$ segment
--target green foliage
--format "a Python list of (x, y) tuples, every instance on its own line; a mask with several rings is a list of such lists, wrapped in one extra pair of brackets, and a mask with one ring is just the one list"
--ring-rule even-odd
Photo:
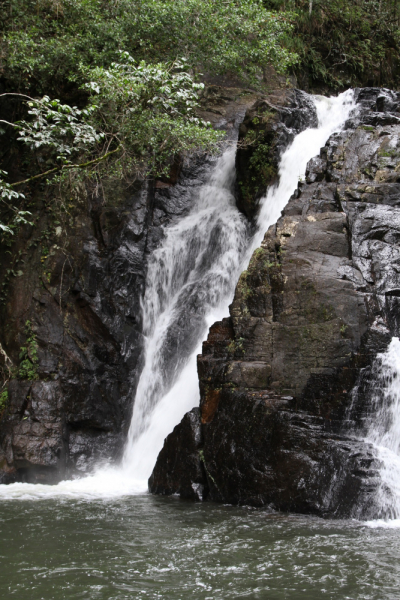
[(119, 63), (114, 63), (107, 69), (99, 67), (85, 73), (90, 82), (85, 87), (92, 91), (93, 122), (109, 144), (115, 141), (121, 145), (122, 151), (116, 165), (122, 169), (129, 167), (131, 172), (139, 171), (156, 175), (168, 169), (171, 156), (188, 151), (202, 150), (215, 151), (222, 134), (213, 130), (209, 124), (195, 116), (195, 110), (199, 102), (199, 92), (204, 88), (203, 84), (195, 83), (184, 62), (180, 61), (150, 65), (143, 61), (136, 65), (134, 59), (125, 51)]
[(66, 81), (80, 80), (79, 65), (106, 67), (117, 60), (120, 50), (127, 51), (137, 60), (173, 62), (177, 57), (185, 58), (192, 67), (200, 67), (215, 74), (229, 71), (246, 72), (254, 77), (263, 67), (272, 62), (281, 71), (297, 58), (282, 46), (282, 36), (292, 28), (285, 15), (268, 12), (260, 0), (227, 0), (223, 2), (212, 0), (121, 0), (114, 2), (107, 0), (9, 0), (3, 3), (1, 28), (4, 33), (2, 46), (6, 61), (4, 76), (20, 89), (34, 89), (42, 93), (58, 93)]
[[(249, 206), (254, 206), (260, 196), (271, 183), (277, 174), (277, 170), (274, 159), (273, 136), (270, 131), (265, 131), (261, 129), (260, 131), (249, 130), (243, 144), (247, 149), (248, 158), (246, 171), (242, 175), (242, 179), (239, 184), (243, 198)], [(257, 117), (253, 120), (253, 124), (258, 125), (258, 122)]]
[[(213, 130), (210, 125), (194, 115), (203, 85), (195, 82), (182, 61), (166, 64), (148, 65), (143, 61), (137, 65), (129, 53), (123, 52), (118, 63), (114, 63), (108, 68), (82, 69), (89, 82), (83, 87), (91, 94), (87, 108), (81, 110), (45, 96), (40, 100), (28, 101), (30, 121), (24, 120), (12, 125), (19, 130), (19, 140), (27, 144), (34, 150), (46, 150), (47, 165), (51, 168), (24, 181), (28, 182), (38, 178), (68, 171), (71, 182), (71, 176), (79, 177), (78, 172), (85, 171), (85, 177), (101, 175), (103, 179), (107, 177), (121, 178), (125, 175), (136, 176), (158, 175), (168, 171), (172, 157), (179, 153), (198, 150), (207, 151), (216, 151), (223, 134)], [(0, 179), (0, 198), (7, 200), (14, 226), (28, 222), (24, 217), (28, 213), (10, 205), (10, 200), (24, 197), (13, 189), (17, 184), (9, 184)], [(5, 232), (12, 233), (12, 225), (10, 219), (0, 224)], [(75, 155), (79, 158), (78, 164), (70, 161)]]
[[(28, 113), (31, 117), (30, 121), (23, 120), (17, 123), (7, 123), (18, 130), (18, 140), (27, 144), (32, 150), (45, 149), (47, 161), (47, 165), (51, 165), (53, 169), (47, 169), (46, 174), (70, 164), (70, 157), (94, 146), (99, 143), (104, 135), (96, 132), (92, 125), (87, 122), (95, 108), (91, 107), (81, 110), (61, 103), (57, 100), (51, 100), (47, 95), (40, 100), (30, 100), (27, 104), (29, 108)], [(11, 184), (5, 180), (7, 172), (0, 169), (0, 225), (1, 241), (9, 244), (10, 238), (22, 224), (33, 224), (27, 219), (31, 216), (31, 212), (22, 209), (25, 195), (15, 189), (16, 184)], [(53, 167), (59, 162), (60, 167)]]
[(51, 100), (47, 95), (39, 100), (32, 100), (27, 103), (29, 107), (28, 114), (32, 117), (31, 121), (21, 121), (16, 124), (19, 130), (18, 140), (26, 143), (34, 150), (45, 147), (53, 150), (58, 160), (66, 161), (66, 157), (78, 152), (81, 152), (95, 145), (101, 141), (104, 135), (98, 133), (88, 122), (95, 108), (91, 106), (80, 111), (76, 106), (72, 107), (57, 100)]
[(267, 9), (285, 11), (290, 10), (297, 13), (294, 23), (294, 34), (286, 39), (287, 47), (299, 55), (299, 61), (295, 67), (295, 71), (303, 85), (320, 86), (336, 89), (354, 86), (375, 85), (390, 87), (397, 87), (400, 81), (400, 64), (399, 60), (400, 40), (400, 0), (313, 0), (310, 14), (310, 0), (263, 0)]
[(249, 169), (259, 176), (257, 178), (253, 176), (253, 179), (259, 179), (259, 183), (264, 186), (268, 185), (273, 177), (276, 175), (276, 170), (274, 166), (271, 162), (271, 146), (267, 143), (258, 143), (255, 148), (249, 161)]
[(0, 169), (0, 213), (6, 217), (5, 223), (0, 221), (0, 234), (2, 234), (2, 238), (5, 239), (14, 234), (14, 230), (18, 228), (22, 224), (28, 224), (27, 216), (31, 215), (30, 211), (25, 211), (16, 205), (17, 201), (19, 203), (24, 198), (23, 194), (13, 190), (11, 185), (4, 180), (4, 178), (8, 173)]
[(232, 354), (245, 354), (244, 344), (245, 340), (245, 338), (241, 337), (239, 338), (231, 341), (227, 348), (229, 353)]
[(0, 415), (2, 414), (6, 407), (8, 403), (9, 396), (7, 388), (6, 388), (2, 390), (0, 394)]
[(214, 151), (221, 136), (194, 116), (202, 86), (196, 82), (201, 69), (213, 74), (235, 72), (257, 83), (265, 66), (272, 63), (280, 72), (295, 62), (296, 56), (283, 46), (283, 38), (292, 28), (286, 14), (267, 11), (259, 0), (116, 0), (0, 0), (0, 73), (6, 91), (1, 100), (11, 102), (5, 95), (13, 95), (11, 107), (22, 100), (16, 94), (45, 95), (40, 99), (29, 98), (28, 116), (15, 123), (0, 121), (18, 133), (18, 139), (40, 153), (40, 160), (47, 168), (37, 173), (38, 163), (32, 161), (33, 173), (22, 182), (7, 183), (4, 170), (0, 175), (0, 231), (4, 243), (20, 224), (28, 223), (23, 194), (17, 192), (17, 185), (46, 177), (53, 182), (66, 182), (71, 190), (78, 181), (87, 178), (159, 175), (167, 172), (175, 156), (181, 152)]
[(25, 324), (26, 345), (21, 347), (19, 355), (20, 363), (18, 370), (18, 377), (21, 379), (34, 380), (38, 380), (38, 364), (39, 360), (37, 355), (38, 347), (35, 331), (34, 333), (31, 322), (28, 319)]

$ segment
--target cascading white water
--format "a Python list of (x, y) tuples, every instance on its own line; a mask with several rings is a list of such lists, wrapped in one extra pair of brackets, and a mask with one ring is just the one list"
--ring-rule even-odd
[(354, 94), (352, 90), (348, 90), (337, 97), (329, 98), (321, 96), (314, 97), (318, 120), (318, 128), (310, 128), (297, 135), (292, 143), (282, 155), (279, 168), (279, 184), (269, 189), (267, 195), (261, 202), (261, 207), (257, 221), (257, 232), (251, 244), (251, 253), (261, 244), (265, 233), (270, 225), (274, 224), (280, 216), (282, 210), (297, 187), (299, 180), (304, 179), (307, 165), (310, 159), (318, 155), (320, 150), (332, 134), (340, 130), (350, 114), (355, 108)]
[[(199, 348), (195, 350), (173, 389), (164, 398), (161, 393), (168, 378), (164, 367), (163, 345), (169, 341), (169, 331), (180, 316), (178, 305), (187, 311), (186, 288), (195, 280), (195, 296), (202, 287), (201, 305), (209, 325), (216, 320), (215, 308), (219, 308), (219, 313), (226, 316), (233, 292), (232, 281), (237, 281), (240, 272), (247, 265), (242, 263), (245, 237), (245, 231), (234, 206), (234, 199), (229, 188), (233, 181), (234, 153), (228, 150), (219, 161), (208, 186), (201, 190), (199, 201), (193, 212), (176, 226), (168, 229), (165, 243), (152, 257), (144, 306), (145, 330), (148, 334), (146, 362), (138, 387), (128, 442), (124, 458), (124, 467), (134, 473), (137, 478), (148, 478), (166, 436), (187, 410), (198, 404), (198, 383), (196, 367), (196, 358)], [(354, 107), (353, 92), (349, 91), (333, 99), (315, 98), (319, 127), (301, 132), (282, 156), (279, 172), (279, 184), (271, 189), (262, 201), (257, 223), (257, 230), (243, 260), (247, 263), (253, 250), (259, 246), (268, 227), (276, 221), (298, 183), (299, 178), (304, 176), (308, 161), (317, 154), (330, 135), (342, 125)], [(223, 233), (224, 238), (216, 254), (210, 243), (215, 225)], [(198, 342), (204, 339), (205, 330), (201, 330)], [(158, 399), (157, 409), (152, 410)], [(208, 263), (205, 272), (202, 265)]]
[(365, 441), (372, 443), (376, 449), (377, 457), (381, 464), (379, 476), (381, 481), (377, 494), (376, 499), (378, 517), (382, 519), (400, 519), (400, 342), (399, 338), (394, 336), (386, 352), (378, 355), (373, 366), (372, 374), (374, 383), (374, 391), (372, 399), (370, 422)]
[(297, 186), (299, 178), (304, 178), (307, 162), (316, 155), (332, 133), (340, 129), (355, 106), (352, 90), (333, 98), (315, 97), (319, 128), (309, 129), (297, 135), (282, 157), (279, 170), (279, 184), (271, 189), (262, 201), (255, 234), (250, 241), (247, 235), (247, 225), (235, 206), (232, 190), (234, 175), (234, 149), (228, 150), (217, 162), (209, 181), (200, 191), (193, 210), (178, 223), (166, 228), (163, 243), (151, 258), (146, 283), (146, 294), (143, 302), (144, 330), (146, 337), (145, 363), (136, 394), (130, 430), (122, 464), (117, 468), (102, 468), (95, 475), (49, 487), (40, 485), (18, 484), (0, 487), (0, 497), (45, 497), (57, 495), (91, 497), (141, 493), (147, 490), (147, 481), (165, 438), (188, 410), (198, 404), (199, 398), (196, 358), (208, 328), (213, 322), (227, 316), (235, 285), (240, 273), (246, 266), (253, 250), (259, 246), (268, 227), (275, 222)]
[(196, 372), (196, 356), (200, 350), (200, 344), (212, 322), (226, 310), (226, 299), (231, 297), (247, 245), (248, 227), (244, 218), (236, 208), (233, 194), (235, 150), (231, 148), (224, 153), (215, 166), (208, 183), (201, 188), (196, 202), (190, 214), (166, 229), (164, 242), (152, 255), (148, 269), (146, 291), (143, 304), (144, 332), (146, 336), (145, 365), (139, 381), (123, 463), (124, 470), (142, 480), (145, 487), (164, 439), (186, 412), (198, 404), (199, 396)]

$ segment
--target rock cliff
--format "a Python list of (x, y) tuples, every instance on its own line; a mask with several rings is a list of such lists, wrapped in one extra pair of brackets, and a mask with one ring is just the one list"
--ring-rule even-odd
[[(3, 281), (0, 336), (0, 368), (8, 380), (6, 403), (0, 401), (0, 481), (7, 482), (18, 480), (49, 483), (90, 471), (94, 465), (115, 460), (120, 456), (129, 424), (136, 387), (143, 363), (142, 317), (140, 303), (145, 290), (147, 266), (152, 253), (162, 243), (165, 224), (178, 222), (193, 206), (197, 190), (208, 177), (214, 158), (197, 156), (174, 162), (169, 177), (156, 181), (123, 183), (113, 186), (100, 182), (97, 187), (81, 185), (74, 190), (75, 197), (68, 201), (53, 188), (37, 189), (31, 196), (36, 225), (22, 229), (11, 255), (3, 251), (0, 272)], [(292, 89), (275, 79), (275, 91), (263, 97), (265, 102), (274, 104), (274, 123), (269, 125), (276, 155), (284, 149), (295, 133), (315, 122), (315, 111), (304, 93)], [(238, 87), (224, 87), (209, 83), (202, 98), (199, 115), (234, 138), (247, 108), (260, 101), (262, 94)], [(171, 348), (179, 338), (190, 342), (186, 329), (195, 318), (188, 311), (174, 329)], [(29, 373), (22, 368), (25, 359), (32, 359), (36, 352), (37, 361)], [(172, 354), (166, 368), (173, 372), (176, 366)]]
[[(368, 394), (362, 394), (362, 383), (377, 352), (385, 350), (392, 336), (399, 334), (400, 277), (399, 273), (400, 197), (400, 133), (399, 94), (375, 88), (356, 90), (359, 110), (308, 165), (306, 181), (301, 182), (275, 226), (271, 226), (238, 283), (229, 317), (213, 325), (198, 361), (201, 407), (190, 412), (167, 438), (149, 482), (151, 492), (242, 504), (327, 515), (367, 517), (374, 514), (374, 494), (379, 478), (373, 449), (350, 433), (357, 426), (362, 433), (363, 416), (368, 409)], [(357, 401), (351, 392), (358, 382)]]

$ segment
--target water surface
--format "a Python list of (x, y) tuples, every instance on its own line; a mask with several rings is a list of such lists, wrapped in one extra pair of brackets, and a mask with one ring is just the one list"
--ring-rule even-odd
[(331, 521), (310, 517), (277, 514), (246, 508), (185, 502), (178, 499), (140, 495), (110, 500), (93, 500), (61, 499), (2, 501), (0, 511), (1, 542), (0, 597), (24, 600), (56, 600), (69, 599), (117, 600), (127, 599), (210, 600), (246, 598), (276, 600), (364, 599), (389, 600), (399, 598), (400, 580), (400, 530), (393, 528), (372, 528), (357, 522)]

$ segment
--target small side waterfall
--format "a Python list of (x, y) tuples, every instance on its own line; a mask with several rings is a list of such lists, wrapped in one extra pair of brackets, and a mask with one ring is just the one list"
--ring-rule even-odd
[(296, 189), (299, 181), (305, 178), (307, 164), (312, 158), (318, 155), (321, 149), (333, 133), (339, 131), (355, 108), (354, 94), (352, 90), (348, 90), (337, 97), (328, 98), (321, 96), (314, 97), (318, 120), (318, 128), (307, 129), (296, 136), (292, 143), (282, 155), (279, 168), (279, 184), (269, 189), (265, 198), (261, 199), (261, 206), (257, 221), (257, 232), (250, 247), (250, 255), (260, 245), (268, 227), (276, 222), (291, 196)]
[(299, 133), (281, 157), (279, 185), (271, 188), (262, 200), (255, 232), (251, 238), (248, 224), (236, 207), (233, 192), (235, 149), (229, 149), (218, 159), (207, 184), (201, 187), (193, 209), (177, 223), (166, 227), (163, 242), (150, 260), (143, 303), (144, 331), (146, 337), (145, 362), (137, 390), (129, 435), (122, 463), (119, 467), (100, 468), (94, 475), (78, 480), (62, 482), (56, 486), (21, 484), (0, 487), (0, 498), (37, 498), (53, 496), (104, 497), (141, 493), (147, 491), (147, 482), (165, 438), (188, 410), (198, 404), (199, 398), (196, 358), (210, 325), (226, 316), (240, 272), (245, 269), (253, 251), (259, 246), (267, 229), (277, 220), (305, 172), (308, 161), (318, 154), (332, 133), (341, 129), (355, 107), (353, 94), (350, 90), (334, 98), (315, 97), (319, 126)]
[(370, 415), (366, 440), (374, 445), (378, 458), (381, 463), (380, 474), (381, 483), (376, 497), (377, 517), (384, 519), (400, 519), (400, 342), (399, 338), (394, 336), (386, 352), (378, 355), (372, 368), (372, 378), (374, 385), (371, 401)]

